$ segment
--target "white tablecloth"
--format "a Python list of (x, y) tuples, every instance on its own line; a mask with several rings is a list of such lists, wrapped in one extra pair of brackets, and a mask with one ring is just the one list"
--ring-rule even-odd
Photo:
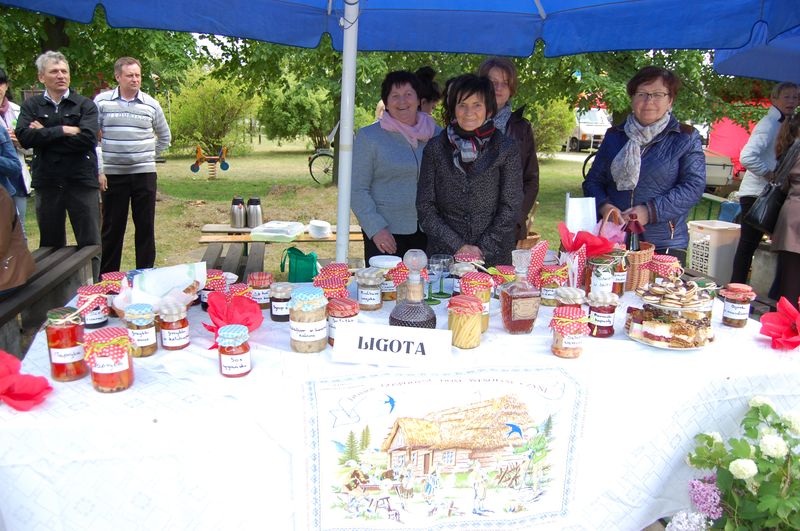
[[(754, 320), (745, 329), (731, 329), (720, 324), (721, 307), (715, 308), (715, 343), (704, 349), (680, 352), (661, 350), (636, 343), (623, 335), (624, 305), (618, 310), (615, 336), (607, 339), (587, 338), (581, 357), (570, 361), (551, 355), (550, 308), (542, 308), (532, 335), (506, 335), (493, 300), (493, 319), (480, 347), (471, 351), (453, 350), (453, 358), (437, 367), (404, 370), (330, 363), (330, 350), (313, 356), (289, 352), (288, 323), (274, 323), (266, 316), (263, 327), (252, 334), (254, 370), (242, 379), (226, 379), (219, 375), (216, 351), (207, 350), (212, 338), (199, 324), (210, 319), (196, 307), (191, 310), (192, 345), (183, 351), (159, 351), (151, 358), (135, 359), (135, 384), (128, 390), (114, 394), (95, 393), (88, 378), (70, 383), (53, 382), (54, 391), (40, 407), (21, 413), (0, 404), (0, 525), (10, 531), (169, 529), (292, 529), (329, 528), (319, 513), (329, 510), (319, 498), (318, 463), (308, 451), (326, 443), (315, 438), (329, 405), (307, 400), (310, 393), (323, 400), (331, 383), (419, 375), (471, 375), (501, 371), (524, 378), (532, 371), (555, 371), (574, 383), (576, 400), (573, 417), (575, 440), (569, 442), (570, 464), (558, 520), (537, 519), (537, 528), (639, 530), (658, 518), (688, 507), (687, 481), (700, 473), (687, 467), (684, 460), (696, 432), (711, 431), (734, 436), (751, 395), (769, 396), (781, 412), (800, 406), (800, 367), (797, 353), (773, 351)], [(39, 333), (25, 359), (22, 372), (50, 376), (45, 336)], [(486, 528), (486, 518), (467, 515), (437, 523), (438, 528)], [(507, 514), (489, 515), (510, 528), (533, 527), (533, 522)], [(386, 322), (392, 303), (379, 312), (361, 312), (366, 322)], [(393, 521), (375, 520), (374, 527), (393, 529), (406, 527)], [(446, 328), (445, 305), (436, 306), (440, 328)], [(374, 433), (373, 444), (379, 446), (386, 433)], [(446, 397), (430, 396), (432, 409)], [(318, 416), (308, 406), (320, 407)]]

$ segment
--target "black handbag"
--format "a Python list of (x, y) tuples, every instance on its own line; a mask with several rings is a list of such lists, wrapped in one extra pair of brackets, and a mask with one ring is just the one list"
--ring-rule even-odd
[(774, 229), (787, 194), (783, 184), (800, 153), (800, 141), (796, 140), (782, 158), (775, 173), (775, 180), (767, 184), (750, 209), (743, 217), (743, 221), (759, 231), (771, 235)]

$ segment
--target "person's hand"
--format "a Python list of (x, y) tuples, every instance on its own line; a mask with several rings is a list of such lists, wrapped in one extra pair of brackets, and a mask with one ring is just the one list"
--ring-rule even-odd
[(100, 173), (98, 176), (99, 186), (101, 191), (107, 191), (108, 187), (106, 174)]
[(39, 122), (35, 120), (29, 124), (29, 128), (36, 129), (40, 129), (45, 127)]
[(479, 256), (482, 260), (483, 254), (480, 248), (474, 245), (464, 244), (459, 248), (455, 254), (465, 254)]
[(65, 135), (72, 136), (76, 135), (80, 133), (80, 128), (75, 126), (65, 126), (67, 125), (63, 126), (63, 131)]
[(397, 251), (397, 247), (396, 242), (392, 234), (388, 230), (384, 228), (374, 235), (372, 239), (378, 250), (385, 254), (395, 254)]
[(21, 146), (15, 134), (14, 129), (8, 127), (7, 131), (13, 144), (17, 149), (21, 149)]
[(611, 203), (606, 203), (601, 206), (599, 212), (603, 218), (611, 211), (615, 209), (621, 220), (622, 218), (622, 212), (616, 207)]
[(630, 215), (635, 213), (640, 224), (643, 226), (647, 225), (649, 222), (649, 211), (647, 207), (643, 205), (637, 205), (622, 212), (622, 217), (624, 221), (629, 221)]

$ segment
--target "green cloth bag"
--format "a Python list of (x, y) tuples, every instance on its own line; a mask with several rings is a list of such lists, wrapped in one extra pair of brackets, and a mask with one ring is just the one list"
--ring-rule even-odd
[(318, 274), (318, 268), (317, 264), (318, 260), (316, 253), (312, 252), (308, 254), (304, 253), (295, 246), (286, 248), (283, 254), (280, 267), (281, 272), (285, 271), (287, 256), (289, 263), (288, 281), (293, 283), (312, 282), (314, 277)]

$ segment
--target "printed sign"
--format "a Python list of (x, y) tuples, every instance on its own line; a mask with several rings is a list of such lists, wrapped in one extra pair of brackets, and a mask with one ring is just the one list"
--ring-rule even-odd
[(445, 357), (451, 357), (452, 333), (448, 330), (416, 328), (358, 323), (342, 323), (337, 326), (335, 343), (332, 353), (333, 362), (356, 363), (403, 367), (426, 366)]

